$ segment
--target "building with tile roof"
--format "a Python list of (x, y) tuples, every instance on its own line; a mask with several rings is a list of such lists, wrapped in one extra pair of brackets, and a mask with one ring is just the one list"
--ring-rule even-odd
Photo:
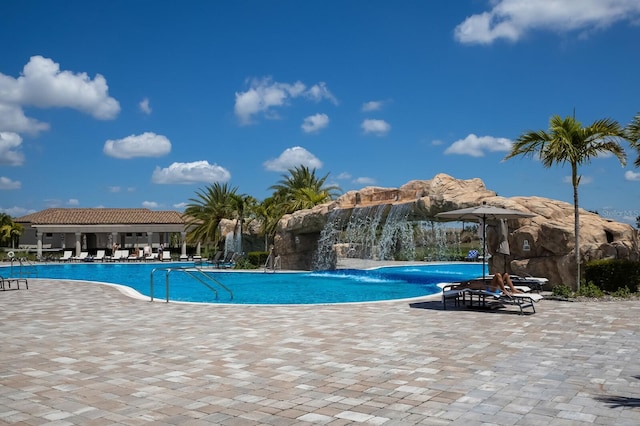
[(24, 226), (24, 233), (21, 239), (21, 245), (27, 248), (35, 246), (38, 256), (42, 258), (43, 250), (58, 250), (74, 247), (76, 256), (79, 256), (82, 251), (94, 252), (99, 249), (111, 250), (114, 244), (118, 244), (121, 248), (141, 248), (146, 246), (152, 248), (170, 244), (172, 234), (180, 234), (181, 257), (186, 257), (186, 221), (181, 212), (173, 211), (156, 211), (140, 208), (51, 208), (14, 219), (14, 221)]

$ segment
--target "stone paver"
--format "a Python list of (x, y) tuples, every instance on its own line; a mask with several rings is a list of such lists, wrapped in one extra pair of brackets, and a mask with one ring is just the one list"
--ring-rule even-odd
[(369, 424), (380, 425), (439, 424), (465, 425), (496, 424), (505, 425), (640, 424), (639, 302), (570, 303), (547, 300), (538, 303), (536, 315), (519, 316), (513, 307), (496, 312), (440, 309), (440, 303), (426, 298), (412, 303), (405, 301), (363, 304), (308, 306), (265, 306), (169, 304), (132, 299), (111, 286), (79, 282), (32, 279), (27, 290), (0, 292), (0, 423), (69, 425), (138, 424), (233, 425)]

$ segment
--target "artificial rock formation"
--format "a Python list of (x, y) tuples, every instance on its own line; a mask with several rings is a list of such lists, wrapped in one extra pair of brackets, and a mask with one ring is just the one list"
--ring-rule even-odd
[[(356, 191), (347, 192), (336, 200), (307, 210), (302, 210), (286, 216), (280, 221), (275, 241), (276, 252), (281, 256), (282, 267), (288, 269), (312, 269), (313, 258), (317, 255), (318, 243), (321, 233), (327, 222), (329, 213), (337, 209), (353, 209), (359, 207), (383, 204), (395, 205), (411, 203), (410, 220), (433, 220), (437, 213), (479, 205), (485, 202), (489, 205), (534, 213), (536, 217), (508, 221), (510, 252), (508, 256), (494, 253), (498, 243), (496, 224), (488, 223), (486, 234), (490, 271), (505, 271), (511, 273), (546, 277), (554, 284), (572, 284), (575, 280), (574, 243), (574, 209), (570, 203), (538, 197), (499, 197), (494, 191), (488, 190), (480, 179), (459, 180), (445, 174), (439, 174), (430, 180), (413, 180), (397, 189), (391, 188), (369, 187)], [(591, 260), (607, 258), (640, 260), (638, 232), (629, 225), (602, 218), (599, 215), (580, 209), (580, 256), (583, 262)]]

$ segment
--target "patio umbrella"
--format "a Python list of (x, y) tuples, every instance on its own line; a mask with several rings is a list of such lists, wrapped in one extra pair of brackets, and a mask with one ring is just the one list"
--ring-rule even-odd
[[(511, 209), (507, 209), (499, 207), (489, 206), (484, 201), (482, 205), (463, 209), (459, 209), (440, 213), (435, 216), (438, 218), (447, 220), (464, 221), (471, 221), (478, 222), (482, 225), (483, 255), (483, 280), (485, 277), (486, 252), (485, 243), (486, 231), (484, 225), (489, 221), (512, 219), (518, 219), (534, 217), (534, 214)], [(508, 252), (508, 242), (506, 248)]]

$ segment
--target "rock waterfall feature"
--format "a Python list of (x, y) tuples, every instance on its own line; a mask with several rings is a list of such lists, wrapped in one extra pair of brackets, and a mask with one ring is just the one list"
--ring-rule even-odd
[[(459, 233), (453, 232), (451, 227), (435, 220), (435, 214), (445, 211), (475, 206), (485, 202), (489, 205), (533, 213), (536, 217), (508, 221), (510, 255), (496, 254), (498, 235), (496, 223), (486, 223), (486, 246), (490, 272), (502, 272), (547, 277), (552, 284), (573, 283), (575, 275), (573, 207), (570, 203), (538, 197), (499, 197), (494, 191), (488, 190), (480, 179), (459, 180), (445, 174), (439, 174), (430, 180), (413, 180), (399, 188), (366, 187), (359, 191), (349, 191), (334, 201), (284, 216), (279, 223), (274, 247), (281, 260), (283, 269), (334, 269), (338, 257), (354, 257), (363, 259), (400, 260), (438, 260), (442, 252), (455, 250)], [(580, 256), (583, 261), (607, 258), (640, 260), (638, 232), (629, 225), (613, 221), (582, 209), (580, 213)]]

